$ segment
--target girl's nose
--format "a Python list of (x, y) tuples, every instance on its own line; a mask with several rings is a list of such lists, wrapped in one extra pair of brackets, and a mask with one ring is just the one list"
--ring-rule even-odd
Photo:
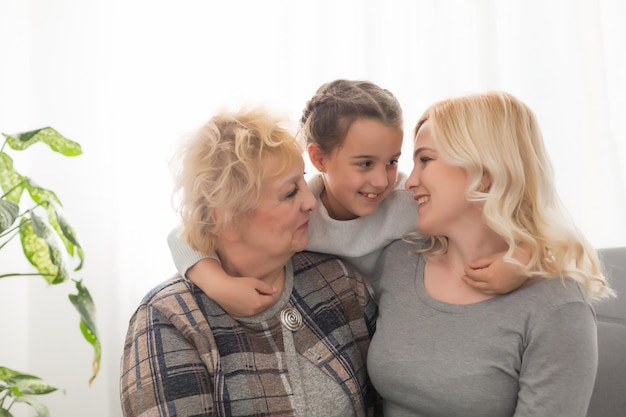
[(387, 171), (386, 169), (378, 169), (373, 172), (373, 174), (371, 180), (371, 184), (375, 187), (377, 188), (384, 189), (389, 185), (389, 181)]

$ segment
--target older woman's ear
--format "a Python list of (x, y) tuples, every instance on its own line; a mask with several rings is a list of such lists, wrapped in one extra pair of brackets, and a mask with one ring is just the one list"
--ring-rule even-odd
[(229, 210), (225, 209), (217, 209), (215, 208), (211, 210), (210, 217), (214, 224), (218, 227), (220, 238), (224, 239), (230, 242), (236, 241), (240, 235), (240, 227), (237, 226), (233, 220), (232, 215)]

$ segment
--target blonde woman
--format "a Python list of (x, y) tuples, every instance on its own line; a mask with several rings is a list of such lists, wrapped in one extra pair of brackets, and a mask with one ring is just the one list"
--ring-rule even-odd
[[(610, 295), (596, 252), (561, 207), (554, 183), (554, 176), (535, 115), (524, 103), (507, 93), (492, 92), (440, 101), (426, 110), (415, 128), (414, 167), (405, 185), (413, 194), (418, 210), (417, 230), (410, 242), (397, 241), (385, 250), (379, 268), (380, 278), (373, 284), (380, 312), (368, 359), (368, 368), (372, 381), (384, 400), (384, 416), (462, 416), (466, 417), (547, 416), (585, 417), (591, 396), (597, 367), (596, 321), (589, 300)], [(518, 289), (504, 295), (487, 295), (456, 279), (469, 261), (507, 250), (509, 257), (520, 243), (529, 249), (530, 260), (524, 267), (531, 280)]]

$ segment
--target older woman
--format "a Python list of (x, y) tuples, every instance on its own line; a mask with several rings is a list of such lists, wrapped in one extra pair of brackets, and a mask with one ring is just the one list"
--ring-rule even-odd
[(303, 178), (304, 166), (299, 145), (278, 119), (259, 108), (214, 116), (181, 150), (176, 185), (180, 197), (181, 239), (197, 251), (217, 254), (225, 270), (232, 276), (257, 276), (278, 289), (272, 306), (255, 316), (243, 318), (231, 316), (192, 283), (181, 276), (176, 276), (153, 289), (143, 300), (130, 320), (122, 361), (121, 398), (124, 416), (364, 416), (372, 411), (374, 393), (369, 389), (365, 363), (370, 338), (374, 330), (375, 308), (360, 277), (350, 265), (331, 256), (302, 251), (308, 243), (308, 221), (316, 202)]
[[(385, 417), (425, 416), (504, 417), (586, 416), (596, 373), (597, 356), (595, 315), (588, 300), (612, 294), (603, 277), (596, 252), (560, 207), (551, 166), (535, 116), (526, 105), (507, 93), (495, 92), (449, 99), (430, 106), (419, 121), (415, 131), (414, 169), (405, 183), (417, 202), (419, 232), (414, 243), (398, 241), (384, 251), (381, 278), (374, 284), (380, 313), (368, 360), (371, 379), (383, 398)], [(468, 261), (508, 250), (509, 257), (519, 243), (527, 245), (531, 255), (527, 270), (535, 278), (510, 294), (493, 296), (480, 293), (459, 279)]]

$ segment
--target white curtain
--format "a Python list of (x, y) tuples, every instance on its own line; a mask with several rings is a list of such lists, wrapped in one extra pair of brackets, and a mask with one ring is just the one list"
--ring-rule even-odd
[[(127, 321), (146, 290), (174, 273), (165, 237), (177, 220), (170, 203), (171, 180), (168, 164), (181, 136), (199, 126), (219, 107), (266, 103), (288, 114), (295, 123), (306, 101), (321, 83), (337, 78), (368, 79), (391, 90), (401, 101), (405, 114), (405, 145), (400, 169), (410, 172), (411, 134), (415, 122), (428, 104), (451, 95), (495, 89), (507, 90), (527, 102), (538, 115), (555, 168), (559, 189), (566, 207), (595, 246), (626, 246), (626, 84), (626, 4), (620, 0), (406, 0), (318, 0), (314, 1), (284, 0), (175, 1), (155, 0), (1, 0), (0, 5), (0, 131), (10, 133), (49, 125), (82, 144), (84, 154), (73, 159), (51, 156), (45, 147), (16, 159), (16, 165), (46, 187), (57, 191), (86, 251), (86, 264), (79, 276), (93, 293), (99, 312), (98, 323), (103, 346), (102, 369), (92, 388), (87, 387), (91, 351), (78, 333), (78, 320), (65, 297), (71, 288), (48, 288), (40, 280), (6, 279), (0, 281), (0, 364), (39, 375), (65, 389), (67, 394), (55, 394), (42, 398), (56, 416), (120, 417), (118, 394), (119, 362)], [(0, 273), (8, 265), (22, 265), (20, 251), (0, 252)]]

